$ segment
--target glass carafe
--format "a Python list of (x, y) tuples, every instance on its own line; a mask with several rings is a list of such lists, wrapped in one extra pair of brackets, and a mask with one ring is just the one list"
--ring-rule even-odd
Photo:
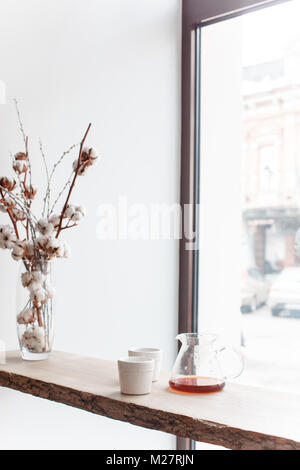
[[(215, 343), (218, 338), (217, 335), (210, 334), (184, 333), (176, 337), (182, 344), (171, 374), (169, 385), (173, 391), (191, 393), (207, 393), (220, 391), (224, 388), (226, 379), (238, 377), (242, 373), (244, 366), (243, 359), (240, 353), (230, 346), (220, 347), (218, 349)], [(228, 358), (232, 370), (230, 374), (224, 371), (224, 366), (228, 367)]]

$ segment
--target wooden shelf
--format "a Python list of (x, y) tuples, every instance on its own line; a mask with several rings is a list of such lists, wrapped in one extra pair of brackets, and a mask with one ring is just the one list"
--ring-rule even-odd
[(158, 430), (199, 441), (220, 445), (233, 449), (300, 449), (300, 397), (296, 394), (289, 394), (236, 384), (227, 384), (222, 392), (204, 395), (190, 395), (175, 393), (168, 390), (168, 373), (162, 373), (160, 382), (154, 383), (151, 395), (137, 396), (126, 396), (119, 393), (117, 366), (115, 362), (60, 352), (53, 352), (49, 360), (38, 362), (24, 362), (20, 357), (20, 352), (7, 352), (7, 363), (0, 366), (0, 385), (39, 397), (61, 403), (114, 419), (151, 429)]

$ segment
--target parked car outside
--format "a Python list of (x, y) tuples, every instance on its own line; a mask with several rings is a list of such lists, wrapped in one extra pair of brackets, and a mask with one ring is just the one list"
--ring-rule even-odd
[(270, 291), (268, 304), (270, 307), (273, 316), (285, 315), (286, 316), (300, 316), (300, 267), (290, 267), (284, 269), (273, 284)]
[(256, 311), (258, 307), (263, 305), (267, 302), (269, 294), (269, 284), (267, 280), (258, 268), (249, 268), (244, 272), (242, 277), (241, 296), (241, 312), (244, 313), (252, 312)]

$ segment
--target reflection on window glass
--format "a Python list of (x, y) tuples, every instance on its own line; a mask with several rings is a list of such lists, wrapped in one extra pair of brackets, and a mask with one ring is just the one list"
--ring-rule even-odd
[(243, 35), (242, 66), (243, 70), (242, 81), (243, 142), (242, 209), (244, 228), (243, 246), (249, 253), (252, 265), (242, 268), (241, 313), (247, 313), (242, 320), (242, 335), (247, 366), (245, 374), (241, 381), (274, 388), (283, 388), (296, 391), (300, 390), (299, 358), (300, 312), (300, 260), (296, 258), (294, 250), (295, 233), (300, 224), (299, 174), (300, 162), (300, 33), (295, 18), (300, 16), (300, 2), (292, 2), (248, 15), (242, 18)]
[(227, 333), (233, 331), (241, 341), (246, 362), (245, 372), (238, 381), (260, 386), (300, 392), (300, 260), (295, 256), (294, 245), (296, 231), (300, 225), (300, 32), (298, 21), (300, 14), (300, 2), (295, 0), (203, 28), (201, 52), (202, 67), (201, 110), (201, 174), (199, 308), (199, 328), (224, 333), (226, 338), (232, 339)]

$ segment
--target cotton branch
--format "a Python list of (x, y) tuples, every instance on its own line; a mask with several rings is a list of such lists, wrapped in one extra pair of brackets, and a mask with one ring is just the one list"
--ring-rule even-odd
[(69, 190), (63, 209), (61, 213), (59, 225), (57, 231), (56, 238), (58, 238), (60, 233), (62, 229), (62, 223), (70, 198), (72, 192), (79, 172), (80, 168), (82, 153), (84, 144), (88, 134), (91, 127), (91, 123), (90, 123), (82, 140), (80, 144), (80, 148), (79, 153), (77, 168), (76, 168), (74, 177)]

